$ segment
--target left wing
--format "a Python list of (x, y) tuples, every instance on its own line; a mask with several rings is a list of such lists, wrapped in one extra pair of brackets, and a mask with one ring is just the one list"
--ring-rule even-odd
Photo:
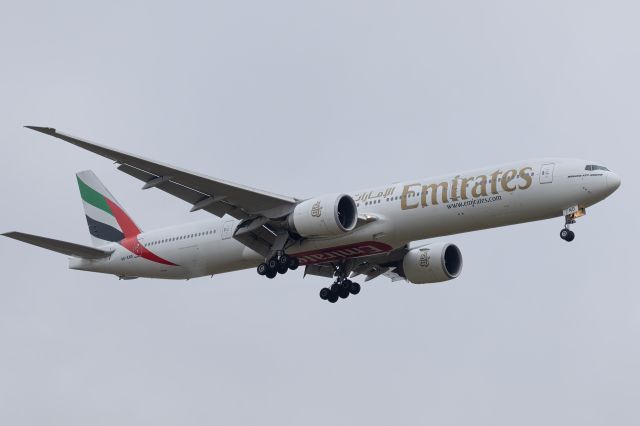
[(290, 208), (298, 202), (295, 198), (275, 194), (193, 172), (167, 164), (155, 161), (84, 140), (58, 131), (53, 128), (30, 126), (24, 126), (30, 129), (61, 139), (84, 149), (112, 160), (119, 164), (118, 169), (144, 182), (143, 190), (155, 187), (184, 200), (193, 205), (192, 211), (203, 209), (220, 217), (228, 214), (238, 219), (244, 219), (254, 216), (278, 217), (283, 216), (290, 212)]
[(252, 249), (266, 256), (270, 251), (278, 236), (277, 221), (289, 214), (300, 200), (290, 197), (276, 194), (200, 174), (94, 143), (60, 132), (53, 128), (32, 126), (24, 126), (31, 129), (58, 138), (84, 149), (112, 160), (119, 164), (118, 169), (144, 182), (142, 189), (157, 188), (191, 204), (191, 211), (204, 210), (222, 218), (226, 214), (242, 221), (234, 234), (235, 238)]

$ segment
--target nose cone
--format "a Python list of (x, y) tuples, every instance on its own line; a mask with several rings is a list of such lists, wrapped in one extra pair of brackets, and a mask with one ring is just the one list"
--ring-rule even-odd
[(614, 173), (611, 172), (607, 174), (607, 184), (608, 190), (612, 193), (618, 189), (621, 184), (621, 180), (619, 176)]

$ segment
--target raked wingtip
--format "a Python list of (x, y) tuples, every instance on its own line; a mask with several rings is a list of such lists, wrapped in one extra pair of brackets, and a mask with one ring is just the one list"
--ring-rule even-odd
[(30, 129), (43, 133), (47, 134), (52, 135), (56, 133), (56, 129), (55, 128), (36, 126), (32, 126), (26, 125), (23, 127)]

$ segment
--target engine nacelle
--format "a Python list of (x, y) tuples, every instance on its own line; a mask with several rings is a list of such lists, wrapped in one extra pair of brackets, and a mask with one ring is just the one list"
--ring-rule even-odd
[(358, 214), (356, 204), (351, 196), (343, 194), (331, 194), (304, 201), (297, 205), (288, 218), (289, 226), (299, 235), (305, 237), (324, 237), (335, 236), (353, 230), (356, 226)]
[(447, 243), (434, 243), (412, 249), (405, 255), (402, 265), (405, 277), (410, 282), (416, 284), (436, 283), (449, 280), (457, 277), (460, 273), (462, 269), (463, 263), (461, 252), (456, 245)]

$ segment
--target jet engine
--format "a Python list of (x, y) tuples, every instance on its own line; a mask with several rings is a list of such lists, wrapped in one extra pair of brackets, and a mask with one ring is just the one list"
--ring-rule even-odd
[(463, 264), (462, 255), (459, 249), (456, 245), (447, 243), (434, 243), (412, 249), (406, 254), (402, 262), (402, 266), (406, 279), (413, 284), (418, 284), (435, 283), (449, 280), (455, 278), (460, 274)]
[(304, 201), (298, 204), (289, 216), (288, 221), (289, 225), (293, 231), (303, 237), (325, 237), (336, 236), (354, 229), (356, 225), (358, 216), (356, 203), (350, 195), (342, 194), (331, 194)]

